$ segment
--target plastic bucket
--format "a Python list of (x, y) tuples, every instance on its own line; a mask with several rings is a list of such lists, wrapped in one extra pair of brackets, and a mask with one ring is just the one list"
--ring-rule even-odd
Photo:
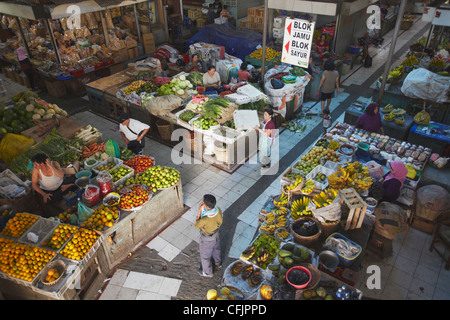
[(365, 199), (366, 205), (367, 203), (366, 214), (372, 215), (377, 205), (377, 200), (371, 197), (369, 197)]
[(84, 177), (86, 177), (91, 178), (92, 174), (92, 171), (88, 170), (83, 170), (76, 173), (75, 177), (78, 179)]

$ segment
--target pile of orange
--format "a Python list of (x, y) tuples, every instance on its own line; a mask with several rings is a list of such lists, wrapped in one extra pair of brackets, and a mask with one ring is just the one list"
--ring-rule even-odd
[(1, 234), (7, 236), (15, 238), (19, 238), (26, 230), (30, 228), (33, 224), (40, 217), (26, 213), (17, 213), (14, 217), (8, 221), (6, 225)]
[(72, 260), (79, 260), (83, 259), (88, 252), (99, 237), (99, 236), (95, 231), (83, 228), (80, 228), (73, 236), (72, 238), (65, 246), (61, 251), (60, 254)]
[(97, 208), (94, 212), (81, 226), (82, 227), (93, 230), (102, 231), (106, 227), (112, 227), (115, 221), (119, 216), (120, 211), (118, 207), (114, 206), (108, 207), (102, 204)]
[(34, 246), (13, 242), (9, 242), (2, 240), (0, 248), (0, 270), (12, 277), (27, 281), (32, 281), (36, 276), (55, 255), (55, 252)]
[(71, 236), (73, 234), (77, 231), (78, 227), (72, 226), (65, 224), (60, 224), (53, 232), (51, 236), (47, 239), (47, 241), (42, 243), (42, 246), (57, 249), (61, 248)]
[(50, 269), (49, 269), (45, 278), (45, 280), (48, 284), (49, 283), (56, 281), (60, 276), (60, 275), (58, 271), (56, 268), (52, 268)]

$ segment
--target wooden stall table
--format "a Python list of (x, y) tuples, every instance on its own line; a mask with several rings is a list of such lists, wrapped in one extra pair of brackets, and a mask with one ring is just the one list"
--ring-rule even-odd
[[(384, 130), (384, 134), (397, 139), (404, 141), (406, 141), (410, 130), (414, 123), (413, 117), (406, 114), (404, 114), (405, 124), (402, 126), (398, 125), (393, 121), (385, 121), (383, 118), (383, 114), (381, 114), (381, 118), (382, 126)], [(357, 120), (363, 113), (360, 107), (356, 105), (352, 104), (345, 112), (344, 122), (355, 126)]]

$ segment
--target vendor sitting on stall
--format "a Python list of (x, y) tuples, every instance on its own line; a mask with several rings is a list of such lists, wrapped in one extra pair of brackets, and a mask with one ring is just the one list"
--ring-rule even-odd
[(408, 172), (407, 169), (402, 161), (393, 161), (388, 164), (390, 169), (390, 173), (385, 176), (383, 183), (383, 197), (382, 201), (393, 202), (397, 200), (400, 195), (400, 191), (406, 178)]
[(221, 86), (221, 82), (220, 77), (216, 70), (215, 66), (211, 65), (209, 67), (208, 65), (208, 70), (203, 76), (203, 84), (205, 88), (205, 92), (212, 91), (218, 91), (219, 93)]
[[(32, 173), (32, 189), (39, 194), (38, 201), (42, 201), (43, 204), (54, 204), (59, 201), (63, 200), (63, 195), (69, 188), (74, 187), (75, 176), (70, 176), (65, 179), (64, 171), (61, 168), (60, 164), (55, 161), (51, 161), (47, 155), (41, 153), (37, 153), (30, 160), (33, 166)], [(46, 209), (44, 213), (48, 216), (55, 215), (60, 212), (53, 213)]]
[(379, 131), (384, 134), (384, 130), (382, 126), (381, 117), (379, 111), (379, 107), (378, 103), (372, 102), (366, 108), (364, 113), (358, 118), (355, 127), (368, 131), (376, 133)]
[(322, 58), (322, 56), (325, 52), (329, 52), (329, 44), (327, 40), (326, 42), (326, 36), (325, 34), (321, 34), (320, 39), (315, 42), (315, 50), (316, 56)]
[(123, 113), (120, 115), (119, 124), (120, 122), (119, 129), (122, 137), (126, 144), (128, 149), (137, 155), (142, 155), (142, 151), (145, 145), (145, 140), (144, 138), (150, 127), (150, 126), (139, 121), (134, 119), (131, 119), (127, 113)]
[(188, 73), (193, 71), (204, 72), (202, 63), (199, 59), (199, 57), (198, 53), (194, 53), (191, 58), (191, 62), (189, 62), (186, 66), (186, 72), (188, 72)]
[(238, 74), (238, 78), (239, 82), (244, 81), (249, 82), (249, 81), (252, 77), (251, 73), (247, 70), (248, 64), (247, 62), (243, 62), (241, 65), (240, 69), (237, 74)]

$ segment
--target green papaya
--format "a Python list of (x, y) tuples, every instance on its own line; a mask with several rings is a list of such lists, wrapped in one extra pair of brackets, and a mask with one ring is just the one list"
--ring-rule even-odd
[(285, 257), (284, 260), (284, 262), (287, 268), (289, 268), (294, 264), (294, 260), (290, 257)]
[(280, 257), (284, 258), (287, 257), (291, 256), (292, 254), (292, 252), (285, 250), (281, 249), (278, 253)]
[(292, 252), (295, 247), (296, 246), (290, 243), (287, 243), (282, 246), (282, 250), (292, 251), (290, 252)]
[(293, 261), (298, 263), (303, 262), (303, 259), (301, 257), (293, 255), (292, 257), (291, 255), (291, 257)]
[(274, 271), (276, 271), (280, 269), (280, 265), (276, 264), (273, 264), (268, 266), (269, 270)]

